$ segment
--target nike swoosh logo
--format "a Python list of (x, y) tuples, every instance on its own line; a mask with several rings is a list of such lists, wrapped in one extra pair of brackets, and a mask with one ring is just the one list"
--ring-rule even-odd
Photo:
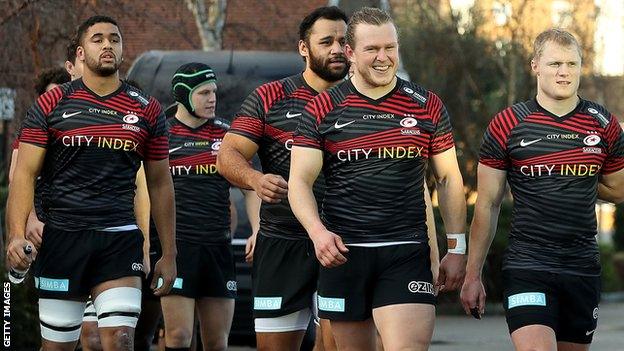
[(542, 140), (541, 138), (539, 139), (534, 140), (527, 142), (525, 142), (524, 139), (521, 140), (520, 145), (521, 147), (525, 147), (538, 142)]
[(169, 153), (172, 153), (182, 148), (182, 146), (178, 147), (172, 149), (169, 149)]
[(66, 112), (63, 113), (62, 118), (67, 118), (77, 115), (81, 113), (81, 111), (77, 111), (79, 112), (70, 113)]
[(339, 129), (344, 127), (355, 122), (355, 120), (345, 123), (341, 124), (339, 124), (339, 121), (336, 121), (335, 125), (334, 125), (336, 129)]
[(299, 116), (303, 115), (301, 114), (303, 113), (291, 113), (289, 110), (286, 115), (287, 120), (288, 119), (293, 118)]
[(588, 336), (594, 333), (595, 331), (595, 329), (587, 332), (586, 331), (586, 336)]

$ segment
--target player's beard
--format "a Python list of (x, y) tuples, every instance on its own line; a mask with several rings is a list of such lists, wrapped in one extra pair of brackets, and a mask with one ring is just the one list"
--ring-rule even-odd
[(93, 72), (102, 77), (107, 77), (115, 74), (118, 70), (122, 60), (118, 60), (115, 56), (115, 62), (113, 66), (103, 66), (99, 58), (95, 59), (85, 53), (85, 64), (89, 70)]
[(333, 70), (329, 67), (330, 63), (330, 57), (324, 58), (320, 56), (316, 56), (311, 49), (309, 51), (310, 69), (321, 78), (326, 81), (331, 82), (335, 82), (344, 78), (349, 70), (349, 63), (343, 55), (341, 56), (344, 60), (345, 65), (343, 69)]

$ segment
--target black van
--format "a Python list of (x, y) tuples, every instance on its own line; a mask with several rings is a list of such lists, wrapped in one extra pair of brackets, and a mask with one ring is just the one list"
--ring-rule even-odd
[[(264, 83), (280, 79), (303, 71), (305, 67), (302, 57), (297, 52), (239, 51), (149, 51), (144, 53), (135, 60), (128, 73), (127, 79), (136, 82), (142, 90), (156, 98), (164, 108), (172, 105), (174, 101), (171, 95), (171, 78), (178, 67), (188, 62), (202, 62), (214, 68), (218, 81), (217, 100), (217, 116), (231, 121), (243, 101), (255, 88)], [(230, 194), (236, 205), (238, 216), (238, 226), (233, 238), (233, 246), (236, 263), (238, 292), (233, 323), (230, 335), (231, 344), (255, 345), (255, 337), (252, 314), (251, 277), (251, 266), (244, 261), (244, 252), (246, 240), (251, 231), (245, 211), (242, 195), (237, 189), (233, 189)], [(306, 337), (302, 350), (311, 350), (314, 342), (314, 331), (311, 325), (311, 330)]]

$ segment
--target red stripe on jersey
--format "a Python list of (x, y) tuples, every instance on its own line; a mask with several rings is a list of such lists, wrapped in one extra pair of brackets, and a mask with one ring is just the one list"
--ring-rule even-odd
[(489, 158), (481, 158), (480, 160), (479, 158), (479, 163), (483, 164), (490, 167), (498, 169), (503, 170), (507, 169), (508, 165), (506, 159), (504, 160)]
[(503, 150), (507, 150), (507, 141), (511, 131), (519, 122), (517, 118), (513, 113), (512, 108), (507, 108), (496, 115), (488, 127), (488, 130), (490, 134), (497, 142)]
[(265, 132), (266, 135), (282, 143), (284, 143), (290, 139), (292, 139), (294, 134), (292, 131), (285, 131), (270, 125), (266, 125)]
[(226, 132), (226, 130), (221, 128), (212, 128), (208, 127), (193, 131), (184, 126), (180, 125), (173, 125), (169, 131), (170, 135), (183, 136), (191, 138), (198, 140), (203, 139), (222, 139)]
[(29, 128), (23, 128), (21, 132), (19, 142), (34, 144), (39, 146), (43, 146), (47, 145), (48, 141), (48, 133), (44, 131), (39, 129)]
[(304, 136), (299, 135), (294, 138), (293, 146), (310, 147), (318, 149), (320, 149), (320, 144), (318, 140), (311, 139)]
[(437, 124), (441, 116), (442, 104), (441, 100), (434, 94), (430, 92), (428, 92), (428, 98), (426, 102), (426, 110), (430, 112), (432, 119), (434, 124)]
[(583, 121), (583, 124), (579, 123), (574, 123), (569, 119), (563, 122), (558, 122), (553, 120), (551, 116), (540, 114), (533, 114), (525, 117), (525, 122), (530, 122), (538, 124), (545, 125), (553, 126), (559, 128), (568, 130), (583, 134), (588, 132), (588, 127), (591, 128), (600, 129), (599, 126), (587, 125), (588, 119)]
[(242, 116), (238, 116), (233, 122), (230, 128), (230, 131), (238, 131), (244, 133), (250, 134), (254, 136), (259, 138), (263, 136), (264, 130), (264, 123), (260, 120), (258, 118)]
[(11, 144), (11, 148), (14, 150), (18, 149), (19, 147), (19, 139), (20, 138), (16, 137)]
[(620, 170), (624, 168), (624, 158), (611, 158), (610, 160), (603, 165), (602, 172), (603, 174), (607, 174), (615, 172)]
[(400, 135), (401, 128), (396, 128), (366, 135), (352, 139), (338, 142), (325, 141), (327, 151), (334, 153), (338, 152), (340, 150), (359, 148), (375, 148), (389, 146), (416, 146), (426, 148), (429, 142), (429, 135), (421, 131), (422, 135)]
[(131, 107), (126, 104), (120, 103), (119, 101), (115, 102), (112, 98), (104, 101), (98, 99), (94, 97), (89, 93), (83, 90), (80, 90), (73, 93), (70, 97), (79, 100), (87, 101), (108, 108), (124, 112), (128, 111), (129, 109), (136, 110), (142, 110), (141, 105), (135, 102)]
[(170, 166), (191, 166), (207, 164), (216, 164), (216, 160), (217, 156), (216, 152), (212, 151), (208, 151), (196, 154), (177, 158), (174, 159), (170, 158), (169, 163)]
[(61, 99), (63, 94), (60, 86), (59, 86), (39, 96), (36, 103), (38, 104), (42, 111), (45, 116), (49, 115), (56, 106)]
[(147, 160), (162, 160), (168, 158), (168, 136), (161, 136), (154, 138), (150, 139), (146, 144), (144, 148), (145, 152), (144, 158)]
[(549, 164), (556, 164), (580, 162), (594, 162), (600, 164), (604, 158), (604, 154), (584, 153), (582, 147), (578, 148), (542, 155), (520, 160), (518, 159), (511, 159), (513, 165), (518, 166), (540, 164), (548, 163)]
[(451, 132), (445, 134), (434, 137), (431, 143), (431, 150), (433, 154), (437, 154), (445, 151), (453, 147), (454, 143), (453, 136)]

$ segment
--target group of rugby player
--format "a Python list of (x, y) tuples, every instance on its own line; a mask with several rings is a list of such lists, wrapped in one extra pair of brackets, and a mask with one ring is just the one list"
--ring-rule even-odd
[[(481, 274), (508, 182), (514, 199), (514, 215), (504, 270), (504, 306), (512, 340), (517, 350), (588, 350), (597, 324), (601, 282), (594, 207), (597, 198), (618, 203), (624, 201), (624, 136), (615, 117), (603, 107), (577, 96), (582, 63), (580, 45), (569, 32), (553, 28), (536, 37), (531, 67), (537, 78), (537, 97), (499, 112), (488, 126), (481, 148), (478, 170), (478, 195), (466, 259), (466, 202), (453, 139), (449, 114), (439, 97), (422, 87), (398, 77), (399, 41), (394, 21), (385, 11), (372, 8), (359, 9), (350, 19), (337, 7), (322, 7), (307, 15), (300, 24), (299, 52), (306, 62), (303, 73), (259, 86), (243, 103), (232, 124), (215, 117), (217, 76), (204, 62), (183, 64), (172, 77), (172, 93), (178, 105), (174, 116), (166, 120), (157, 101), (118, 77), (122, 56), (122, 36), (118, 24), (110, 17), (94, 16), (80, 25), (69, 51), (68, 69), (82, 66), (82, 75), (41, 95), (29, 111), (22, 128), (8, 203), (8, 264), (16, 269), (32, 268), (38, 293), (43, 350), (73, 350), (79, 339), (83, 314), (93, 316), (102, 350), (131, 350), (137, 329), (136, 349), (148, 349), (159, 315), (158, 296), (164, 317), (166, 350), (190, 350), (196, 315), (204, 350), (225, 350), (233, 313), (236, 284), (230, 241), (230, 184), (243, 189), (253, 230), (246, 249), (247, 260), (253, 261), (252, 288), (257, 345), (259, 350), (298, 350), (311, 319), (318, 312), (320, 328), (316, 349), (363, 350), (427, 350), (433, 335), (437, 292), (460, 289), (465, 312), (480, 319), (485, 309), (485, 294)], [(440, 262), (429, 195), (423, 180), (429, 160), (450, 247)], [(135, 193), (135, 183), (144, 178), (146, 194)], [(256, 170), (249, 161), (257, 154), (263, 171)], [(94, 311), (84, 311), (89, 294)], [(33, 255), (23, 251), (28, 244), (34, 247)], [(145, 176), (136, 176), (142, 164)]]

